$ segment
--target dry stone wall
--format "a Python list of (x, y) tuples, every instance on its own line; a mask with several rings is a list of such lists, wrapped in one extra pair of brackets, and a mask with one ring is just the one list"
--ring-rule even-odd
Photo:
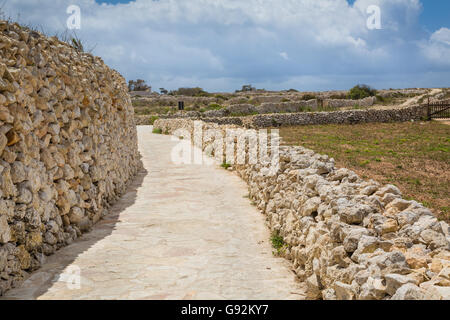
[[(200, 119), (205, 122), (221, 124), (231, 124), (243, 126), (249, 128), (263, 128), (289, 126), (304, 125), (339, 124), (373, 123), (380, 122), (394, 122), (417, 121), (422, 120), (426, 115), (426, 108), (422, 106), (413, 106), (413, 107), (393, 109), (385, 109), (353, 110), (326, 112), (307, 112), (260, 114), (251, 116), (237, 117), (227, 117), (223, 115), (223, 110), (212, 111), (207, 117), (197, 112), (186, 112), (172, 116), (162, 116), (162, 118), (173, 119), (177, 118), (194, 119)], [(140, 116), (140, 122), (147, 125), (149, 116)]]
[(229, 105), (224, 108), (217, 110), (209, 110), (204, 112), (196, 111), (186, 111), (180, 112), (170, 115), (162, 116), (166, 118), (217, 118), (233, 116), (234, 117), (239, 116), (275, 114), (277, 113), (284, 114), (298, 113), (303, 112), (319, 111), (319, 108), (323, 108), (335, 110), (342, 108), (354, 107), (356, 105), (360, 107), (367, 108), (374, 105), (376, 98), (374, 97), (369, 97), (364, 99), (358, 100), (333, 99), (323, 100), (312, 99), (307, 101), (281, 102), (266, 102), (258, 105), (246, 103)]
[(68, 45), (55, 38), (48, 38), (39, 33), (0, 20), (0, 295), (26, 277), (28, 273), (38, 268), (47, 256), (64, 246), (69, 244), (105, 215), (109, 205), (124, 191), (128, 181), (135, 175), (140, 166), (140, 158), (137, 147), (137, 136), (134, 119), (134, 114), (124, 78), (117, 72), (107, 67), (100, 58), (78, 52)]
[(393, 122), (418, 121), (423, 119), (426, 114), (426, 109), (422, 106), (414, 106), (409, 108), (387, 109), (350, 110), (343, 111), (325, 112), (310, 112), (287, 114), (280, 114), (258, 115), (242, 119), (243, 123), (246, 127), (257, 128), (265, 128), (279, 126), (312, 125), (329, 124), (349, 124), (366, 123)]
[(324, 107), (333, 108), (341, 108), (357, 106), (362, 107), (369, 107), (374, 105), (376, 101), (376, 97), (369, 97), (362, 99), (358, 100), (344, 99), (327, 99), (323, 101), (323, 105)]
[[(260, 164), (252, 165), (236, 165), (234, 169), (248, 184), (250, 197), (267, 218), (270, 228), (282, 236), (286, 244), (280, 253), (292, 262), (298, 277), (307, 284), (309, 299), (377, 300), (386, 299), (412, 300), (417, 299), (450, 299), (450, 248), (449, 225), (436, 219), (428, 209), (418, 202), (403, 199), (400, 190), (393, 185), (381, 185), (374, 180), (367, 181), (345, 168), (336, 168), (333, 159), (302, 147), (291, 147), (281, 146), (280, 151), (280, 169), (274, 173), (269, 167)], [(162, 119), (155, 122), (155, 126), (170, 134), (183, 128), (194, 135), (194, 121), (187, 119)], [(203, 133), (210, 129), (222, 130), (224, 137), (227, 126), (202, 122)], [(202, 141), (195, 136), (194, 141)]]

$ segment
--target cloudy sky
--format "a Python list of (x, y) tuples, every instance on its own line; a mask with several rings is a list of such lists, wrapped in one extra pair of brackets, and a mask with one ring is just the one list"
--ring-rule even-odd
[[(72, 4), (81, 8), (81, 29), (75, 31), (88, 48), (96, 47), (92, 52), (129, 79), (143, 78), (155, 89), (200, 86), (209, 91), (233, 91), (245, 84), (272, 90), (290, 89), (309, 90), (347, 89), (360, 82), (379, 88), (430, 87), (450, 87), (450, 1), (445, 0), (211, 0), (22, 0), (0, 0), (5, 14), (22, 23), (38, 26), (51, 35), (64, 31), (67, 27), (67, 8)], [(381, 29), (368, 28), (367, 20), (374, 22), (372, 13), (366, 10), (373, 5), (380, 7)]]

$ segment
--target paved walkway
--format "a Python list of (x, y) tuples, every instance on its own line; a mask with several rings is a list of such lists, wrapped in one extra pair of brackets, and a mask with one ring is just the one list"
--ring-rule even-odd
[[(9, 299), (304, 299), (303, 290), (284, 259), (274, 257), (269, 242), (269, 232), (264, 224), (264, 218), (245, 196), (248, 192), (245, 183), (234, 174), (215, 166), (177, 165), (170, 162), (170, 153), (175, 144), (169, 136), (151, 134), (151, 127), (138, 127), (139, 143), (145, 169), (138, 177), (126, 195), (111, 209), (111, 213), (96, 225), (93, 231), (55, 254), (19, 288), (9, 291), (4, 298)], [(79, 288), (71, 284), (71, 276), (79, 271), (81, 275), (81, 284)]]

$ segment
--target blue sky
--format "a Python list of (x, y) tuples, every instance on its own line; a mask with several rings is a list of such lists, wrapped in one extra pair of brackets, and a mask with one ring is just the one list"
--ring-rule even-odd
[[(248, 83), (260, 88), (279, 90), (293, 88), (301, 90), (320, 90), (347, 89), (358, 83), (365, 83), (379, 88), (430, 87), (450, 87), (450, 1), (443, 0), (244, 0), (137, 0), (132, 2), (123, 0), (7, 0), (3, 8), (6, 14), (24, 23), (41, 27), (49, 34), (59, 33), (65, 30), (67, 17), (66, 8), (74, 3), (81, 8), (81, 28), (76, 34), (90, 47), (95, 47), (93, 53), (103, 58), (106, 63), (123, 74), (128, 79), (142, 78), (155, 88), (173, 89), (184, 86), (199, 86), (211, 91), (233, 91)], [(379, 6), (381, 15), (381, 30), (372, 30), (367, 27), (367, 8), (372, 5)]]

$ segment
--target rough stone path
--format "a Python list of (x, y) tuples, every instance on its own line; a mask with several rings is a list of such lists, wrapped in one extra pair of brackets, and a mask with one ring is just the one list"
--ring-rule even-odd
[[(110, 214), (96, 225), (92, 231), (47, 259), (42, 268), (37, 271), (20, 287), (10, 291), (2, 298), (10, 299), (304, 299), (304, 289), (295, 279), (287, 261), (273, 256), (269, 240), (270, 234), (264, 223), (264, 218), (245, 196), (248, 192), (245, 183), (236, 175), (216, 166), (196, 165), (176, 165), (170, 161), (171, 148), (178, 143), (168, 136), (152, 134), (151, 126), (138, 127), (139, 145), (145, 169), (131, 186), (129, 191), (110, 209)], [(78, 289), (72, 280), (79, 270), (81, 277), (81, 283)]]

